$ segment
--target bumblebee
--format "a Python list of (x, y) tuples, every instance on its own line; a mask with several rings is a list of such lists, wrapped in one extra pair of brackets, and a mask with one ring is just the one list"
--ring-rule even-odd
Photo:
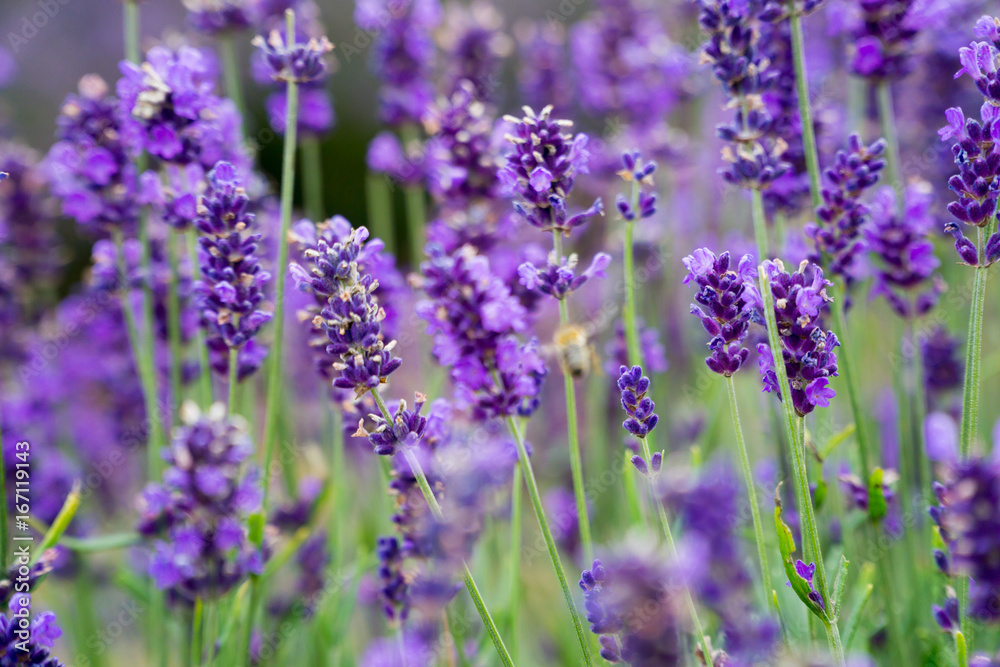
[(554, 335), (553, 344), (564, 372), (577, 379), (584, 377), (590, 373), (596, 359), (596, 353), (589, 343), (587, 334), (583, 327), (573, 324), (568, 324), (559, 328)]

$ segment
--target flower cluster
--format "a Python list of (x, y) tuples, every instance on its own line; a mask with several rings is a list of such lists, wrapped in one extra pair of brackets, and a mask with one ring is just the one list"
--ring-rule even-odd
[(751, 255), (744, 255), (737, 267), (732, 267), (730, 254), (725, 252), (718, 256), (706, 248), (700, 248), (682, 261), (689, 272), (683, 282), (687, 284), (694, 282), (699, 289), (695, 297), (696, 304), (692, 304), (691, 313), (699, 317), (705, 329), (712, 337), (708, 344), (712, 352), (705, 362), (712, 371), (728, 377), (738, 371), (749, 356), (749, 349), (742, 347), (749, 333), (749, 326), (754, 310), (760, 306), (760, 298), (754, 283), (757, 268)]
[(526, 106), (522, 120), (508, 116), (506, 120), (514, 125), (514, 132), (506, 137), (515, 149), (508, 155), (506, 164), (499, 172), (499, 178), (506, 191), (518, 198), (514, 205), (515, 209), (529, 224), (545, 231), (552, 230), (567, 234), (587, 221), (591, 217), (604, 211), (599, 197), (587, 211), (569, 215), (567, 200), (577, 175), (586, 173), (589, 153), (586, 149), (588, 138), (585, 134), (573, 135), (563, 130), (572, 126), (571, 121), (551, 119), (551, 107), (547, 107), (537, 114)]
[[(781, 360), (784, 364), (790, 386), (792, 405), (800, 416), (808, 415), (816, 407), (828, 407), (835, 393), (829, 385), (829, 377), (837, 375), (837, 358), (834, 350), (840, 343), (833, 332), (823, 330), (821, 326), (821, 312), (829, 300), (825, 288), (832, 283), (824, 279), (821, 268), (803, 261), (795, 272), (788, 273), (779, 259), (763, 263), (770, 282), (781, 349)], [(758, 347), (760, 372), (766, 392), (775, 391), (782, 399), (775, 369), (775, 356), (767, 343), (760, 343)]]
[(745, 564), (745, 555), (739, 539), (740, 504), (745, 498), (741, 485), (728, 467), (720, 464), (706, 466), (697, 476), (688, 470), (674, 472), (659, 484), (663, 502), (685, 527), (684, 542), (677, 548), (690, 555), (684, 562), (691, 562), (690, 581), (692, 589), (701, 601), (719, 617), (726, 639), (724, 664), (739, 667), (762, 664), (771, 655), (781, 635), (777, 622), (754, 611), (754, 582)]
[(57, 120), (57, 141), (49, 151), (46, 162), (54, 194), (61, 200), (63, 212), (92, 231), (102, 231), (118, 227), (129, 233), (138, 219), (138, 187), (136, 169), (131, 159), (131, 148), (124, 142), (117, 100), (108, 94), (107, 84), (98, 75), (86, 75), (79, 83), (79, 93), (66, 97)]
[(712, 65), (714, 74), (738, 109), (733, 122), (716, 127), (717, 136), (732, 146), (724, 147), (723, 158), (730, 165), (720, 173), (727, 182), (743, 188), (765, 189), (791, 169), (782, 156), (787, 145), (777, 134), (774, 119), (764, 106), (761, 95), (775, 83), (778, 72), (769, 68), (767, 57), (762, 51), (760, 26), (762, 3), (738, 3), (727, 0), (705, 0), (699, 3), (699, 23), (709, 38), (702, 50), (703, 60)]
[(688, 56), (681, 47), (672, 43), (659, 16), (652, 5), (641, 0), (601, 0), (587, 17), (573, 26), (571, 37), (571, 50), (576, 75), (583, 84), (578, 87), (581, 103), (584, 109), (598, 115), (621, 115), (632, 125), (647, 124), (668, 115), (684, 94), (684, 86), (688, 73)]
[(681, 641), (683, 607), (677, 594), (676, 579), (668, 560), (661, 554), (637, 548), (594, 561), (591, 568), (582, 572), (579, 584), (584, 594), (586, 618), (592, 632), (600, 637), (601, 657), (612, 663), (624, 663), (637, 667), (683, 664), (685, 650)]
[(302, 254), (309, 264), (308, 269), (293, 261), (289, 268), (298, 289), (313, 294), (323, 306), (312, 322), (314, 329), (324, 331), (327, 338), (327, 353), (333, 357), (334, 387), (353, 390), (358, 397), (380, 386), (403, 362), (393, 356), (395, 341), (386, 341), (381, 327), (387, 313), (374, 296), (380, 282), (372, 275), (362, 272), (358, 262), (366, 257), (364, 250), (369, 234), (365, 226), (350, 230), (346, 237), (324, 234), (315, 240), (315, 247), (306, 247)]
[(377, 34), (374, 45), (372, 67), (384, 84), (380, 92), (381, 117), (384, 122), (396, 126), (411, 122), (419, 122), (434, 96), (430, 76), (433, 70), (435, 50), (431, 32), (441, 20), (441, 8), (438, 0), (403, 0), (399, 2), (387, 0), (364, 0), (356, 5), (354, 20), (359, 28)]
[(250, 345), (262, 326), (271, 319), (272, 314), (259, 308), (264, 299), (264, 286), (271, 276), (261, 268), (258, 252), (260, 234), (251, 233), (255, 216), (249, 212), (250, 200), (232, 164), (220, 161), (208, 175), (208, 189), (199, 202), (195, 227), (201, 235), (199, 241), (202, 251), (199, 255), (201, 277), (195, 288), (201, 299), (202, 323), (210, 335), (209, 346), (217, 355), (212, 367), (224, 374), (228, 368), (227, 351), (244, 349), (245, 355), (261, 356), (256, 343)]
[(655, 214), (657, 197), (655, 192), (640, 186), (653, 186), (652, 177), (656, 170), (657, 165), (654, 161), (643, 162), (638, 151), (624, 152), (622, 156), (623, 169), (619, 173), (625, 181), (633, 183), (635, 201), (631, 202), (621, 193), (616, 199), (616, 205), (623, 218), (628, 222), (649, 218)]
[(962, 67), (956, 74), (956, 78), (963, 74), (967, 74), (973, 81), (988, 103), (995, 107), (1000, 106), (1000, 48), (996, 39), (997, 21), (995, 17), (983, 16), (976, 26), (976, 35), (990, 39), (990, 42), (974, 42), (969, 46), (960, 48), (959, 56)]
[(432, 245), (417, 282), (428, 298), (416, 305), (417, 314), (428, 323), (428, 333), (434, 336), (434, 354), (441, 364), (452, 369), (452, 378), (456, 385), (456, 396), (462, 404), (473, 405), (481, 418), (533, 412), (545, 366), (534, 340), (522, 345), (516, 335), (527, 328), (527, 312), (505, 284), (491, 271), (489, 261), (470, 246), (463, 246), (450, 254)]
[(502, 32), (503, 17), (492, 4), (483, 0), (476, 0), (468, 8), (452, 3), (447, 6), (442, 27), (438, 34), (446, 60), (445, 89), (448, 93), (470, 85), (475, 99), (485, 102), (495, 100), (499, 87), (500, 71), (504, 60), (513, 50), (510, 38)]
[(854, 74), (876, 81), (897, 80), (903, 78), (911, 71), (914, 43), (921, 30), (931, 28), (932, 24), (923, 14), (919, 3), (912, 0), (861, 0), (859, 4), (861, 15), (853, 34), (851, 69)]
[(215, 35), (226, 32), (242, 30), (249, 27), (254, 21), (253, 5), (245, 0), (183, 0), (185, 8), (189, 11), (187, 18), (190, 25), (200, 32), (211, 35)]
[(540, 107), (551, 103), (558, 113), (567, 110), (573, 103), (574, 88), (568, 72), (567, 58), (565, 53), (566, 37), (562, 24), (545, 21), (521, 24), (515, 32), (518, 42), (519, 60), (521, 64), (518, 73), (519, 87), (522, 98), (532, 107)]
[(930, 508), (931, 516), (940, 529), (941, 535), (948, 547), (948, 553), (937, 552), (934, 559), (946, 573), (968, 575), (971, 580), (971, 596), (967, 613), (981, 623), (1000, 623), (1000, 468), (995, 462), (973, 459), (959, 464), (946, 484), (935, 484), (935, 492), (941, 505)]
[(569, 293), (578, 289), (591, 278), (606, 278), (604, 270), (611, 263), (611, 256), (606, 253), (597, 253), (586, 270), (577, 275), (576, 268), (579, 260), (575, 253), (561, 259), (561, 263), (558, 263), (554, 252), (549, 254), (547, 266), (541, 269), (529, 262), (521, 264), (517, 269), (521, 284), (528, 290), (534, 290), (561, 300), (566, 298)]
[[(637, 438), (645, 439), (658, 423), (658, 416), (655, 412), (655, 403), (647, 394), (650, 387), (650, 379), (644, 375), (641, 366), (634, 366), (630, 368), (622, 366), (619, 371), (618, 388), (621, 393), (620, 399), (627, 416), (622, 425), (625, 430)], [(649, 462), (655, 468), (659, 467), (657, 458), (654, 454), (654, 460)]]
[(848, 150), (838, 150), (832, 166), (824, 171), (826, 183), (821, 192), (823, 203), (816, 211), (818, 222), (809, 222), (804, 231), (812, 242), (814, 249), (811, 261), (825, 264), (828, 271), (850, 283), (856, 278), (858, 268), (855, 261), (864, 248), (862, 229), (872, 212), (861, 200), (863, 195), (878, 182), (880, 173), (886, 164), (883, 158), (887, 145), (885, 141), (881, 139), (867, 146), (862, 143), (858, 135), (851, 135)]
[(254, 38), (253, 43), (261, 52), (272, 77), (275, 81), (292, 82), (303, 84), (316, 82), (322, 79), (327, 70), (325, 55), (332, 50), (333, 46), (325, 36), (312, 37), (305, 41), (300, 41), (296, 33), (282, 35), (280, 30), (276, 29), (271, 31), (266, 39), (260, 35)]
[(904, 212), (898, 213), (895, 192), (890, 188), (883, 188), (877, 193), (873, 206), (877, 212), (872, 218), (872, 224), (865, 229), (865, 235), (876, 265), (872, 296), (883, 296), (901, 317), (911, 318), (926, 314), (936, 303), (944, 286), (934, 274), (940, 263), (934, 253), (934, 247), (929, 235), (936, 222), (930, 210), (933, 197), (929, 184), (922, 182), (913, 184), (907, 189)]
[(228, 161), (242, 169), (248, 165), (248, 157), (241, 143), (241, 119), (234, 103), (215, 94), (215, 65), (201, 50), (185, 45), (175, 51), (162, 45), (149, 49), (146, 61), (141, 66), (125, 61), (119, 66), (123, 75), (117, 84), (123, 139), (133, 154), (144, 151), (165, 161), (179, 164), (198, 163), (207, 170), (220, 161)]
[(964, 379), (964, 365), (959, 353), (961, 342), (951, 335), (945, 327), (939, 325), (920, 341), (925, 384), (929, 402), (934, 403), (946, 392), (961, 387)]
[[(19, 593), (10, 598), (9, 613), (0, 615), (0, 655), (4, 664), (13, 667), (65, 667), (63, 663), (50, 654), (50, 650), (62, 634), (62, 630), (56, 623), (56, 618), (54, 612), (44, 612), (30, 619), (31, 603), (29, 595)], [(21, 624), (22, 619), (28, 619), (29, 628), (25, 636), (25, 626)]]
[(162, 483), (151, 483), (142, 494), (139, 533), (148, 538), (165, 537), (154, 542), (147, 570), (159, 589), (168, 590), (175, 601), (192, 604), (197, 597), (217, 598), (236, 586), (250, 573), (261, 574), (265, 554), (249, 542), (245, 518), (260, 507), (261, 497), (256, 470), (244, 471), (244, 466), (254, 452), (244, 421), (227, 415), (224, 406), (216, 404), (204, 415), (191, 403), (185, 403), (181, 411), (182, 425), (176, 429), (171, 446), (163, 455), (168, 467), (163, 474)]

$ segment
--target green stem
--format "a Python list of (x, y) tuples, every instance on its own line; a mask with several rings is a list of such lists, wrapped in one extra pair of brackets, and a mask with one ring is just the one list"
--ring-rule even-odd
[(853, 348), (850, 342), (850, 334), (848, 330), (843, 308), (843, 301), (846, 296), (834, 301), (830, 304), (830, 309), (833, 315), (833, 326), (841, 344), (838, 352), (839, 370), (844, 379), (847, 386), (848, 399), (855, 425), (856, 442), (858, 446), (862, 480), (868, 480), (870, 473), (870, 454), (868, 426), (860, 402), (861, 394), (857, 384), (858, 375), (854, 361)]
[(228, 414), (231, 416), (236, 414), (237, 388), (238, 386), (238, 365), (239, 367), (238, 355), (239, 349), (234, 347), (229, 349), (229, 371), (228, 394)]
[[(774, 308), (774, 301), (769, 280), (763, 264), (758, 269), (769, 343), (774, 360), (773, 364), (778, 381), (782, 407), (785, 417), (785, 426), (793, 461), (793, 474), (797, 500), (802, 520), (803, 551), (814, 558), (816, 567), (817, 590), (823, 599), (827, 615), (825, 622), (836, 623), (836, 618), (830, 616), (833, 608), (814, 508), (811, 497), (805, 458), (804, 439), (804, 418), (796, 416), (792, 404), (790, 386), (783, 358)], [(843, 651), (838, 632), (827, 632), (831, 650), (843, 662)]]
[(301, 169), (303, 176), (303, 188), (306, 211), (309, 218), (315, 222), (319, 222), (325, 219), (325, 207), (323, 187), (323, 168), (321, 146), (319, 139), (314, 136), (306, 136), (301, 143)]
[(799, 111), (802, 130), (803, 145), (810, 183), (810, 189), (813, 207), (818, 208), (822, 202), (820, 191), (820, 170), (810, 101), (805, 59), (803, 34), (801, 21), (802, 17), (794, 11), (789, 19)]
[(374, 172), (368, 172), (366, 176), (366, 198), (368, 223), (372, 234), (383, 240), (388, 250), (394, 253), (398, 253), (393, 222), (393, 210), (392, 192), (385, 176)]
[[(587, 505), (578, 430), (578, 413), (575, 381), (570, 372), (564, 367), (563, 371), (565, 394), (567, 424), (571, 470), (581, 543), (588, 562), (593, 559), (593, 547), (588, 509)], [(567, 300), (563, 298), (558, 300), (560, 323), (562, 329), (570, 326)], [(557, 264), (562, 262), (562, 238), (560, 230), (553, 230), (554, 250)]]
[(195, 666), (200, 665), (203, 652), (201, 644), (202, 638), (203, 603), (202, 599), (199, 595), (195, 601), (192, 616), (190, 653), (189, 664)]
[[(418, 268), (424, 253), (426, 214), (426, 199), (424, 189), (419, 185), (407, 185), (403, 188), (407, 222), (407, 237), (410, 245), (409, 252), (410, 264), (412, 268)], [(416, 125), (408, 124), (401, 129), (402, 140), (404, 145), (404, 150), (408, 150), (411, 145), (419, 141), (419, 136)]]
[[(283, 369), (283, 347), (285, 279), (287, 274), (288, 236), (291, 221), (294, 193), (298, 108), (298, 83), (291, 79), (287, 81), (286, 133), (284, 146), (281, 191), (281, 226), (279, 232), (279, 248), (275, 266), (276, 280), (275, 284), (274, 337), (271, 351), (266, 401), (264, 446), (263, 501), (262, 507), (266, 508), (270, 486), (271, 468), (278, 429), (278, 415)], [(291, 45), (295, 40), (295, 13), (289, 9), (286, 13), (286, 42)]]
[[(513, 667), (513, 662), (505, 646), (501, 636), (491, 615), (483, 600), (478, 587), (467, 564), (463, 563), (465, 584), (467, 589), (503, 664), (508, 667)], [(437, 519), (444, 519), (441, 509), (419, 461), (411, 449), (407, 448), (403, 450), (404, 458), (414, 474), (422, 493), (432, 512)], [(390, 415), (376, 388), (372, 393), (384, 417), (388, 418)]]
[(756, 543), (766, 599), (771, 600), (772, 587), (766, 552), (766, 545), (751, 464), (747, 450), (739, 412), (733, 377), (729, 375), (726, 379), (731, 410), (738, 447), (751, 510)]
[(180, 276), (179, 271), (179, 253), (177, 232), (168, 231), (167, 247), (171, 276), (169, 287), (167, 307), (168, 313), (168, 330), (170, 353), (170, 370), (171, 406), (174, 422), (177, 421), (178, 407), (182, 399), (182, 378), (183, 352), (180, 327), (180, 317), (181, 313), (179, 291)]
[(140, 41), (140, 29), (139, 10), (138, 5), (140, 0), (125, 0), (123, 8), (124, 28), (125, 56), (128, 61), (137, 64), (141, 64)]
[(249, 121), (242, 87), (242, 81), (239, 64), (234, 41), (232, 34), (225, 32), (219, 35), (219, 47), (223, 68), (223, 75), (226, 94), (234, 103), (239, 113), (242, 128), (244, 131)]
[(904, 187), (902, 182), (900, 148), (896, 127), (891, 88), (889, 80), (882, 80), (877, 85), (877, 100), (881, 132), (887, 143), (886, 160), (886, 181), (897, 191), (899, 198), (904, 196)]
[(518, 654), (518, 610), (520, 601), (521, 573), (520, 562), (521, 558), (523, 506), (521, 490), (522, 480), (522, 471), (519, 463), (514, 466), (511, 493), (510, 548), (510, 584), (508, 618), (508, 636), (511, 654), (516, 658)]
[(519, 460), (522, 467), (531, 502), (562, 592), (566, 604), (571, 614), (577, 636), (583, 655), (583, 666), (588, 667), (592, 665), (591, 651), (581, 618), (568, 583), (562, 563), (544, 511), (532, 465), (525, 446), (523, 437), (513, 417), (507, 415), (506, 420), (508, 428), (515, 440), (517, 447)]

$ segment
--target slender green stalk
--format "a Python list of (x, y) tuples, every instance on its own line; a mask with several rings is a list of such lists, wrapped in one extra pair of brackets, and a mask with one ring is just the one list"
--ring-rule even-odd
[[(195, 337), (195, 345), (199, 352), (199, 375), (198, 380), (199, 400), (202, 407), (208, 407), (212, 402), (213, 397), (212, 384), (212, 373), (204, 330), (198, 326)], [(199, 266), (197, 249), (198, 239), (196, 232), (192, 228), (191, 235), (188, 239), (188, 246), (189, 260), (191, 264), (192, 275), (197, 276), (199, 272)]]
[(126, 59), (131, 62), (137, 64), (141, 63), (140, 44), (140, 37), (139, 0), (125, 0), (123, 4), (124, 32), (125, 54)]
[(955, 640), (958, 667), (968, 667), (969, 663), (968, 656), (968, 651), (966, 639), (964, 634), (960, 631), (956, 633)]
[(849, 341), (851, 337), (848, 329), (844, 312), (843, 298), (833, 301), (830, 305), (830, 310), (833, 315), (833, 326), (840, 342), (840, 348), (838, 352), (839, 370), (847, 386), (848, 399), (856, 427), (856, 440), (858, 447), (862, 479), (867, 480), (870, 474), (870, 443), (868, 427), (861, 405), (861, 393), (857, 383), (858, 374), (855, 365), (853, 352), (854, 348)]
[[(578, 429), (578, 415), (576, 389), (574, 379), (568, 369), (563, 368), (569, 448), (572, 477), (581, 543), (588, 562), (593, 559), (593, 549), (589, 513), (587, 506)], [(570, 326), (567, 300), (563, 298), (558, 300), (560, 320), (560, 327), (565, 328)], [(553, 230), (554, 251), (557, 263), (562, 261), (562, 236), (560, 230)]]
[(228, 407), (228, 414), (232, 415), (236, 414), (237, 393), (238, 381), (238, 370), (239, 364), (238, 355), (239, 349), (234, 347), (229, 349)]
[(200, 665), (202, 654), (202, 632), (203, 610), (203, 603), (202, 599), (199, 595), (195, 601), (192, 614), (191, 637), (189, 664), (193, 666)]
[(791, 36), (798, 102), (802, 131), (804, 152), (809, 175), (811, 196), (814, 209), (820, 206), (822, 202), (820, 192), (820, 169), (811, 107), (809, 97), (809, 89), (806, 69), (801, 15), (793, 11), (789, 19)]
[(216, 639), (219, 635), (219, 620), (220, 612), (218, 599), (207, 602), (205, 613), (206, 619), (206, 631), (203, 637), (203, 643), (206, 649), (205, 662), (206, 667), (211, 667), (215, 664), (216, 652)]
[(303, 190), (306, 213), (311, 220), (318, 222), (325, 219), (325, 207), (323, 187), (323, 168), (321, 146), (319, 139), (314, 136), (305, 136), (301, 143), (301, 170), (303, 177)]
[(766, 599), (771, 598), (772, 586), (766, 552), (766, 545), (751, 465), (745, 441), (737, 400), (733, 378), (729, 375), (726, 379), (731, 410), (738, 447), (751, 510), (756, 543)]
[(900, 148), (893, 107), (892, 93), (889, 80), (883, 80), (877, 84), (877, 99), (881, 132), (887, 143), (886, 160), (886, 180), (897, 192), (899, 197), (903, 197), (905, 190), (902, 182)]
[(223, 76), (226, 94), (234, 103), (239, 113), (242, 127), (244, 131), (249, 121), (242, 84), (242, 80), (235, 42), (231, 33), (224, 32), (219, 35), (219, 49), (223, 67)]
[(920, 487), (921, 495), (929, 505), (935, 500), (932, 487), (932, 475), (930, 459), (926, 454), (926, 439), (924, 429), (927, 405), (925, 391), (924, 377), (923, 350), (916, 334), (911, 328), (911, 341), (913, 352), (912, 360), (914, 415), (913, 419), (918, 447), (917, 456), (919, 463)]
[[(696, 641), (705, 656), (712, 656), (712, 652), (702, 624), (693, 598), (689, 589), (684, 589), (685, 602), (691, 616), (692, 626)], [(649, 478), (649, 489), (668, 548), (672, 557), (677, 557), (677, 548), (664, 506), (656, 497), (652, 478)], [(643, 454), (647, 461), (651, 459), (649, 446), (646, 438), (641, 438), (640, 441)]]
[(169, 286), (167, 305), (168, 331), (170, 354), (170, 368), (171, 412), (175, 423), (177, 421), (178, 407), (182, 399), (182, 380), (183, 352), (180, 327), (180, 314), (179, 281), (180, 283), (178, 236), (176, 232), (168, 231), (167, 246), (168, 258), (171, 274), (171, 280)]
[[(287, 83), (286, 133), (284, 146), (281, 188), (281, 226), (279, 232), (279, 248), (275, 266), (276, 280), (275, 286), (274, 337), (271, 351), (266, 401), (264, 446), (263, 505), (266, 509), (270, 485), (271, 469), (278, 429), (278, 410), (283, 377), (283, 347), (285, 279), (287, 274), (288, 236), (291, 221), (294, 192), (298, 112), (298, 83), (290, 78)], [(295, 39), (295, 13), (289, 9), (286, 13), (286, 40), (290, 45)]]
[[(424, 252), (426, 216), (426, 197), (422, 186), (418, 184), (404, 186), (404, 196), (407, 224), (407, 236), (409, 243), (409, 257), (411, 267), (417, 267), (422, 259)], [(412, 124), (405, 124), (401, 130), (401, 136), (404, 146), (404, 150), (408, 150), (413, 144), (419, 141), (418, 128)]]
[(514, 467), (511, 491), (510, 550), (510, 585), (508, 615), (508, 638), (510, 645), (510, 651), (515, 660), (518, 656), (518, 612), (520, 601), (520, 589), (522, 584), (520, 576), (520, 567), (522, 540), (523, 504), (521, 489), (522, 481), (521, 467), (518, 462)]
[(774, 368), (778, 381), (780, 396), (785, 398), (781, 402), (785, 418), (785, 425), (793, 461), (793, 475), (798, 507), (802, 518), (803, 550), (807, 555), (811, 553), (816, 565), (816, 587), (824, 602), (828, 617), (823, 619), (827, 629), (827, 636), (833, 655), (843, 664), (843, 652), (835, 617), (830, 616), (833, 608), (822, 549), (809, 485), (804, 446), (804, 418), (796, 416), (792, 404), (789, 380), (782, 359), (781, 346), (774, 309), (774, 302), (769, 279), (764, 267), (760, 266), (758, 271), (769, 342), (775, 361)]
[(506, 420), (509, 429), (516, 442), (519, 459), (524, 475), (533, 509), (541, 531), (565, 601), (573, 620), (577, 636), (584, 658), (583, 664), (587, 667), (592, 665), (590, 647), (579, 612), (574, 601), (565, 573), (542, 503), (532, 465), (525, 446), (523, 437), (513, 417), (507, 415)]
[(399, 249), (396, 242), (393, 220), (393, 207), (392, 192), (385, 176), (374, 172), (368, 172), (366, 176), (366, 200), (368, 224), (372, 234), (380, 238), (385, 242), (387, 249), (394, 253), (398, 253)]

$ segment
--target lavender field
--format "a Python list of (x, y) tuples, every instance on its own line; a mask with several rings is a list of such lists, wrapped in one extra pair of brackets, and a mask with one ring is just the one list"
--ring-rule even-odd
[(4, 0), (0, 27), (0, 667), (600, 667), (1000, 667), (1000, 303), (991, 266), (1000, 260), (1000, 8), (986, 0)]

